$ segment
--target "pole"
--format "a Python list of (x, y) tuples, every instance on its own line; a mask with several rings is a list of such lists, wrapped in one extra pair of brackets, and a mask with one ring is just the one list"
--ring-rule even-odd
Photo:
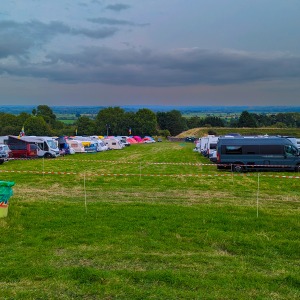
[(257, 204), (256, 202), (257, 210), (257, 219), (258, 217), (258, 212), (259, 198), (259, 194), (260, 182), (259, 178), (260, 180), (259, 174), (258, 172), (258, 178), (257, 193), (257, 202), (256, 200)]
[(140, 164), (140, 174), (139, 183), (141, 180), (141, 161)]
[(84, 188), (85, 202), (85, 208), (87, 214), (87, 202), (86, 187), (86, 182), (85, 171), (84, 173)]

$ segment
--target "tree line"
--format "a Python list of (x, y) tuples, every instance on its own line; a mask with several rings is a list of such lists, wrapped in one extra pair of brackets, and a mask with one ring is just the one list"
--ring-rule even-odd
[(198, 117), (200, 116), (184, 117), (179, 110), (172, 110), (168, 112), (159, 112), (155, 113), (149, 109), (144, 108), (140, 109), (136, 112), (127, 112), (123, 109), (119, 107), (109, 107), (101, 109), (94, 120), (86, 116), (79, 116), (75, 123), (70, 125), (58, 120), (50, 107), (46, 105), (40, 105), (33, 109), (31, 114), (23, 112), (18, 115), (4, 113), (0, 113), (0, 135), (19, 135), (23, 128), (27, 135), (43, 135), (50, 136), (73, 135), (138, 135), (142, 136), (151, 135), (173, 136), (189, 129), (203, 127), (231, 127), (235, 128), (244, 127), (255, 128), (259, 127), (300, 128), (300, 113), (290, 113), (264, 114), (249, 113), (248, 111), (243, 111), (238, 118), (232, 118), (228, 120), (220, 117), (214, 116)]

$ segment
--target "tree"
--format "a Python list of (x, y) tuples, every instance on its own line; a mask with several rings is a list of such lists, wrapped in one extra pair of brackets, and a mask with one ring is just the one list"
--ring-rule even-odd
[(208, 124), (213, 127), (224, 127), (224, 121), (219, 117), (211, 116), (209, 116), (205, 118), (204, 117), (203, 124)]
[(180, 111), (176, 110), (171, 110), (173, 111), (165, 112), (158, 112), (157, 114), (157, 118), (160, 130), (168, 129), (170, 131), (171, 135), (176, 135), (188, 129), (186, 119), (182, 116)]
[(187, 125), (189, 129), (196, 128), (197, 128), (201, 127), (203, 123), (202, 122), (200, 117), (198, 116), (194, 116), (187, 119)]
[(36, 112), (36, 116), (38, 116), (43, 117), (43, 118), (46, 122), (48, 124), (52, 126), (54, 126), (56, 119), (56, 115), (55, 115), (50, 107), (46, 105), (39, 105), (37, 108)]
[(5, 113), (0, 113), (0, 129), (1, 135), (18, 135), (22, 128), (18, 123), (18, 119), (17, 116), (11, 114)]
[(104, 109), (100, 110), (96, 117), (95, 124), (96, 122), (96, 130), (98, 134), (106, 135), (108, 132), (108, 135), (119, 135), (125, 131), (126, 129), (127, 133), (128, 128), (126, 128), (127, 124), (125, 122), (126, 118), (125, 116), (125, 112), (122, 108), (118, 107), (109, 107)]
[(238, 122), (238, 127), (249, 127), (253, 128), (257, 127), (257, 123), (255, 119), (252, 114), (251, 114), (247, 111), (243, 111), (240, 116)]
[(152, 111), (148, 109), (144, 108), (137, 111), (135, 115), (137, 129), (136, 127), (136, 134), (144, 136), (146, 135), (150, 135), (151, 136), (156, 134), (157, 132), (157, 123), (156, 114)]
[(25, 112), (20, 113), (17, 117), (17, 122), (19, 127), (20, 126), (21, 129), (27, 119), (31, 117), (32, 115), (29, 114)]
[(24, 127), (26, 135), (48, 136), (50, 135), (51, 136), (52, 134), (50, 126), (47, 124), (43, 117), (39, 117), (32, 116), (26, 120), (24, 124)]
[(77, 131), (78, 135), (94, 135), (95, 133), (95, 121), (91, 120), (89, 117), (85, 116), (80, 116), (82, 117), (79, 117), (75, 124), (77, 127)]

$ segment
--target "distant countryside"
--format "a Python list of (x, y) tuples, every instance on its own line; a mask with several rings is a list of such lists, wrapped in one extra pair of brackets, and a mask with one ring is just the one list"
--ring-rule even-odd
[(18, 135), (23, 126), (27, 135), (48, 135), (52, 136), (71, 135), (91, 135), (95, 134), (102, 135), (124, 135), (159, 136), (163, 137), (172, 136), (186, 136), (191, 135), (197, 137), (207, 134), (215, 134), (220, 135), (235, 131), (245, 135), (258, 134), (291, 135), (299, 137), (300, 119), (300, 107), (187, 107), (157, 106), (142, 107), (136, 106), (112, 107), (78, 106), (79, 107), (37, 105), (39, 106), (0, 106), (0, 135)]

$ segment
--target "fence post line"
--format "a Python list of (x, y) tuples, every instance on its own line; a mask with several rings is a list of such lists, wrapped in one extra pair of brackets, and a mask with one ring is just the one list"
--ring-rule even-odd
[(140, 164), (140, 172), (139, 183), (141, 180), (141, 161)]
[(260, 177), (258, 172), (257, 185), (257, 195), (256, 199), (257, 197), (256, 201), (257, 215), (257, 219), (258, 217), (259, 202), (259, 197), (260, 183)]
[(86, 186), (86, 176), (84, 171), (84, 189), (85, 203), (85, 208), (87, 214), (87, 201)]
[(43, 174), (43, 179), (44, 177), (45, 172), (44, 169), (44, 159), (45, 159), (43, 155), (43, 159), (41, 160), (43, 160), (42, 164)]

